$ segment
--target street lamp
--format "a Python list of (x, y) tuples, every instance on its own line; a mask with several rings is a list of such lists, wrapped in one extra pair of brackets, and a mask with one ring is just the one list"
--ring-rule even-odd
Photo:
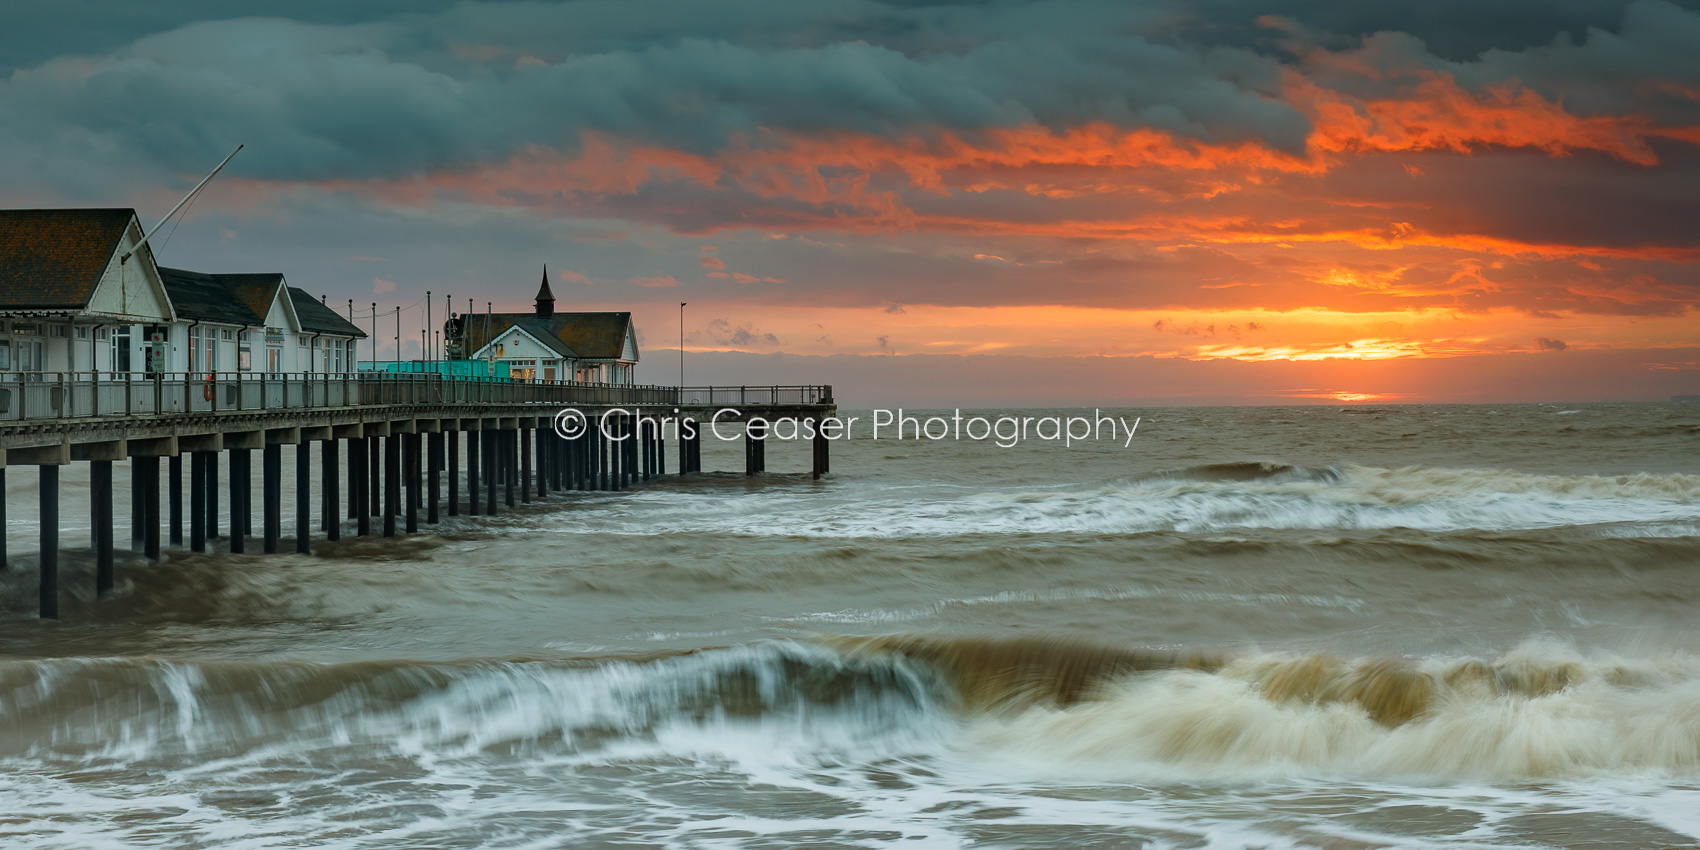
[(684, 378), (685, 374), (684, 370), (685, 344), (684, 317), (686, 302), (681, 302), (680, 307), (680, 332), (681, 336), (680, 353), (680, 388), (682, 389), (685, 382)]

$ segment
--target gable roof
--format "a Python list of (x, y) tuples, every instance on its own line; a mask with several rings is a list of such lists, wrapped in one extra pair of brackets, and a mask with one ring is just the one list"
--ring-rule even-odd
[(247, 273), (245, 274), (223, 274), (218, 276), (231, 290), (235, 297), (264, 322), (279, 291), (284, 286), (282, 273)]
[(319, 301), (315, 300), (303, 290), (297, 287), (289, 286), (288, 290), (297, 318), (303, 331), (313, 333), (320, 333), (364, 338), (368, 335), (347, 319)]
[(136, 213), (131, 208), (61, 209), (0, 210), (0, 309), (85, 309)]
[(631, 314), (627, 312), (572, 312), (543, 317), (530, 313), (472, 314), (464, 317), (463, 332), (467, 351), (476, 353), (514, 326), (525, 326), (531, 335), (542, 341), (550, 337), (569, 353), (562, 355), (578, 359), (623, 360), (626, 339), (631, 332)]
[[(512, 322), (498, 332), (491, 335), (491, 340), (499, 344), (502, 337), (511, 331), (519, 331), (561, 357), (571, 359), (580, 359), (579, 355), (557, 337), (553, 333), (546, 319), (533, 316), (522, 318), (516, 322)], [(487, 341), (482, 347), (475, 349), (474, 360), (479, 356), (476, 352), (481, 352), (492, 343)]]
[(220, 276), (179, 269), (160, 267), (159, 272), (174, 309), (179, 317), (190, 320), (256, 326), (263, 325), (263, 317), (256, 315), (243, 300), (238, 298)]

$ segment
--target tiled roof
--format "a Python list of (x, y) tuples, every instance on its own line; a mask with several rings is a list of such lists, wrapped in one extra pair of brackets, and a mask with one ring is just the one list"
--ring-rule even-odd
[(364, 338), (368, 335), (347, 319), (299, 288), (291, 286), (288, 290), (300, 324), (304, 332), (343, 335), (358, 338)]
[(177, 316), (192, 321), (203, 321), (258, 326), (263, 324), (263, 318), (255, 314), (243, 301), (238, 298), (220, 276), (163, 267), (158, 269)]
[(123, 232), (135, 215), (133, 209), (0, 210), (0, 309), (85, 309), (95, 288), (121, 242)]
[(472, 314), (466, 317), (466, 352), (475, 352), (517, 324), (525, 328), (528, 332), (547, 342), (552, 338), (570, 352), (562, 355), (582, 359), (599, 359), (618, 360), (623, 358), (625, 340), (630, 324), (630, 312), (574, 312), (556, 313), (550, 317), (540, 317), (532, 313)]
[(279, 289), (283, 284), (283, 275), (279, 273), (249, 273), (247, 274), (222, 274), (217, 277), (229, 287), (235, 296), (263, 322), (268, 314)]

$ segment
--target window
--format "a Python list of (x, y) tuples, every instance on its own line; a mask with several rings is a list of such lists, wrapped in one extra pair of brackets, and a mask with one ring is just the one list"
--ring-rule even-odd
[(55, 324), (50, 326), (49, 335), (54, 338), (64, 338), (66, 335), (66, 326)]
[(89, 328), (86, 326), (76, 326), (76, 338), (81, 339), (88, 339), (89, 335)]
[(0, 370), (10, 371), (12, 358), (11, 356), (12, 348), (10, 340), (0, 340)]
[(38, 326), (34, 323), (20, 323), (13, 324), (13, 333), (19, 335), (37, 335), (39, 332)]
[(110, 337), (110, 329), (102, 327), (97, 329), (96, 334), (96, 340), (108, 340)]
[(223, 329), (221, 332), (221, 339), (225, 341), (232, 341), (235, 337), (235, 332), (231, 329)]

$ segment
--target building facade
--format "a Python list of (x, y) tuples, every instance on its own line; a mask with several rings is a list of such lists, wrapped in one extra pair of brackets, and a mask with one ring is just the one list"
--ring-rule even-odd
[(557, 312), (545, 270), (533, 311), (526, 313), (495, 313), (454, 315), (444, 325), (450, 359), (485, 360), (496, 365), (496, 373), (531, 381), (572, 381), (634, 386), (639, 353), (635, 329), (629, 312)]
[(136, 214), (130, 209), (82, 209), (74, 210), (0, 210), (0, 381), (41, 380), (49, 373), (93, 373), (139, 377), (160, 373), (240, 371), (286, 373), (354, 370), (353, 348), (364, 332), (275, 273), (218, 275), (158, 267)]

